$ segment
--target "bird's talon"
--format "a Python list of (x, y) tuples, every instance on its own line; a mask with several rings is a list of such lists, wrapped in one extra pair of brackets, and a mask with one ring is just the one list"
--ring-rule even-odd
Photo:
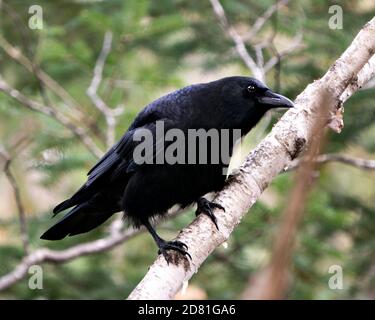
[(187, 251), (188, 247), (185, 243), (184, 243), (180, 241), (177, 240), (169, 242), (169, 244), (176, 247), (185, 248)]
[(188, 246), (182, 242), (177, 240), (175, 241), (166, 242), (161, 244), (160, 244), (158, 252), (158, 254), (163, 254), (163, 255), (169, 265), (169, 257), (167, 254), (167, 250), (171, 250), (176, 251), (183, 255), (183, 256), (187, 256), (191, 259), (192, 259), (190, 254), (187, 252)]
[(225, 208), (219, 204), (212, 202), (210, 204), (211, 209), (212, 208), (216, 208), (224, 211), (225, 213)]
[(217, 219), (213, 212), (212, 213), (212, 209), (217, 208), (223, 210), (225, 213), (225, 208), (219, 204), (212, 202), (211, 202), (204, 198), (200, 198), (197, 203), (198, 206), (196, 212), (196, 216), (197, 216), (203, 213), (204, 214), (208, 216), (214, 224), (216, 227), (218, 231), (219, 229), (217, 222)]

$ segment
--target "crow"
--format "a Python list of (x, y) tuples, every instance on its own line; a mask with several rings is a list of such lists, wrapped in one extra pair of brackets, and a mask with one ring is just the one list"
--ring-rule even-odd
[[(226, 151), (230, 159), (235, 142), (248, 133), (259, 121), (266, 112), (273, 108), (293, 108), (293, 102), (287, 98), (272, 91), (260, 81), (251, 77), (231, 76), (207, 83), (194, 84), (175, 91), (160, 98), (147, 105), (137, 116), (126, 132), (120, 139), (98, 162), (88, 173), (88, 180), (73, 196), (56, 206), (53, 211), (54, 215), (69, 208), (73, 208), (64, 217), (44, 233), (40, 238), (48, 240), (59, 240), (65, 237), (85, 233), (99, 226), (115, 213), (123, 211), (126, 218), (136, 227), (145, 226), (152, 236), (159, 249), (158, 253), (166, 256), (167, 250), (173, 250), (190, 257), (187, 246), (179, 241), (166, 241), (159, 236), (151, 224), (153, 218), (164, 215), (175, 204), (185, 207), (197, 203), (197, 214), (207, 214), (218, 229), (219, 227), (212, 211), (215, 207), (226, 211), (222, 206), (208, 200), (204, 197), (207, 193), (219, 191), (224, 185), (226, 178), (225, 169), (228, 165), (227, 160), (214, 158), (212, 151)], [(177, 162), (155, 161), (160, 156), (166, 156), (167, 150), (177, 139), (167, 139), (168, 130), (179, 130), (186, 138), (191, 130), (226, 132), (229, 137), (209, 140), (203, 149), (200, 141), (190, 149), (191, 142), (188, 138), (178, 144), (186, 148)], [(143, 162), (135, 156), (136, 151), (144, 142)], [(159, 124), (163, 124), (162, 133), (166, 135), (160, 138), (157, 131)], [(146, 131), (153, 140), (145, 145)], [(206, 162), (197, 160), (205, 152)], [(225, 139), (229, 141), (225, 150), (222, 143)], [(194, 161), (187, 161), (195, 153)], [(240, 131), (239, 135), (234, 134), (235, 130)]]

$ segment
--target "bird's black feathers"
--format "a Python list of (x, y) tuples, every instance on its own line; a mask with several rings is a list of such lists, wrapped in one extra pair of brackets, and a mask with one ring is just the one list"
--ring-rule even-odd
[[(62, 239), (66, 236), (84, 233), (103, 223), (115, 212), (124, 211), (127, 218), (137, 226), (148, 223), (149, 218), (163, 214), (176, 203), (185, 206), (197, 201), (208, 192), (220, 190), (226, 180), (222, 170), (227, 164), (221, 162), (214, 164), (137, 164), (132, 157), (138, 142), (133, 138), (139, 129), (149, 129), (155, 137), (155, 126), (157, 121), (163, 121), (166, 129), (177, 128), (186, 134), (189, 129), (241, 129), (242, 135), (250, 131), (269, 109), (275, 107), (292, 107), (292, 102), (286, 98), (274, 93), (256, 79), (244, 77), (228, 77), (212, 82), (188, 86), (157, 99), (140, 112), (124, 135), (98, 162), (89, 172), (87, 182), (69, 199), (55, 207), (54, 212), (56, 214), (66, 209), (73, 207), (60, 221), (43, 234), (42, 238), (52, 240)], [(166, 143), (155, 139), (151, 148), (157, 148), (157, 144)], [(231, 155), (233, 143), (229, 146)]]

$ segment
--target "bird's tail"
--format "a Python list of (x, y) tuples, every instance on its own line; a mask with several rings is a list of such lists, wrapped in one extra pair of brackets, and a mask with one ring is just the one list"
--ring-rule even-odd
[(72, 209), (58, 222), (46, 231), (41, 237), (41, 239), (50, 240), (59, 240), (64, 238), (67, 236), (71, 236), (87, 232), (95, 228), (103, 223), (116, 212), (119, 210), (113, 210), (109, 211), (108, 209), (104, 211), (99, 210), (87, 202), (78, 205)]

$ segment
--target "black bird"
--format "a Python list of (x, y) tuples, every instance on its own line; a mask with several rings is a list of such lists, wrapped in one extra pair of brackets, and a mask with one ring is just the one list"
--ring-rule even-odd
[[(228, 164), (222, 158), (217, 162), (212, 162), (212, 156), (207, 157), (207, 163), (180, 163), (174, 164), (164, 163), (138, 163), (134, 157), (134, 151), (141, 142), (134, 138), (141, 130), (147, 128), (155, 139), (157, 122), (163, 122), (165, 132), (170, 129), (179, 129), (185, 134), (191, 129), (218, 130), (229, 129), (230, 133), (239, 128), (242, 136), (247, 134), (269, 109), (282, 107), (287, 108), (293, 107), (293, 103), (287, 98), (273, 92), (261, 82), (253, 78), (234, 76), (207, 83), (191, 85), (161, 97), (144, 108), (138, 115), (125, 134), (99, 161), (89, 172), (87, 182), (70, 198), (55, 207), (53, 211), (55, 215), (63, 210), (73, 207), (65, 216), (42, 235), (41, 239), (56, 240), (90, 231), (103, 223), (116, 212), (122, 211), (135, 227), (145, 226), (153, 237), (159, 249), (159, 253), (165, 254), (167, 250), (174, 250), (189, 256), (186, 245), (178, 241), (166, 241), (160, 237), (150, 223), (151, 218), (165, 214), (167, 210), (176, 204), (185, 207), (195, 202), (197, 203), (197, 214), (203, 213), (208, 215), (217, 227), (216, 219), (211, 210), (216, 207), (225, 210), (222, 206), (209, 201), (202, 197), (207, 193), (220, 190), (224, 184), (226, 176), (222, 172)], [(161, 146), (167, 147), (173, 142), (164, 140), (154, 141), (151, 146), (151, 159), (155, 160)], [(231, 157), (234, 142), (230, 142), (227, 151)], [(196, 146), (196, 158), (203, 152)], [(208, 143), (208, 154), (214, 148)], [(187, 159), (188, 155), (184, 154), (183, 159)], [(186, 140), (182, 145), (187, 146)]]

